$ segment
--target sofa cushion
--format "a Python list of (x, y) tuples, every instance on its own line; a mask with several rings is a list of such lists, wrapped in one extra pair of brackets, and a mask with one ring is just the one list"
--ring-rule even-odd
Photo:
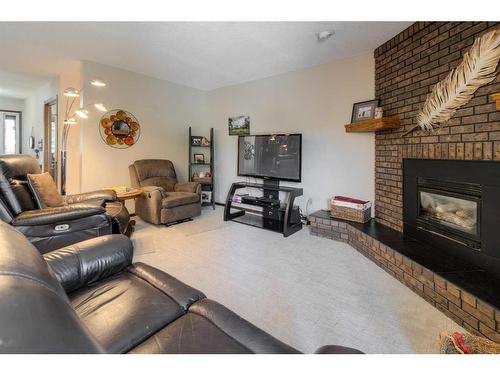
[(141, 354), (149, 353), (158, 354), (162, 353), (215, 354), (229, 353), (234, 354), (257, 353), (294, 354), (299, 352), (271, 336), (216, 302), (208, 299), (203, 299), (193, 304), (189, 309), (188, 314), (184, 315), (133, 349), (130, 353)]
[(13, 184), (13, 181), (26, 181), (28, 173), (40, 173), (40, 168), (38, 163), (35, 158), (27, 155), (17, 154), (15, 155), (4, 155), (0, 157), (0, 191), (12, 214), (17, 215), (24, 210), (21, 204), (17, 189), (20, 185), (16, 183)]
[(9, 353), (13, 354), (26, 353), (94, 353), (102, 351), (94, 338), (90, 335), (69, 304), (66, 294), (39, 253), (29, 242), (25, 237), (11, 226), (0, 222), (0, 288), (0, 354)]
[(177, 183), (177, 179), (174, 166), (172, 162), (168, 160), (158, 159), (145, 159), (141, 160), (138, 160), (134, 162), (135, 175), (140, 186), (158, 186), (162, 187), (167, 191), (173, 191), (173, 187)]
[(35, 201), (29, 185), (27, 181), (11, 179), (10, 184), (12, 191), (17, 198), (20, 208), (22, 212), (30, 210), (35, 210), (39, 208)]
[(144, 342), (132, 349), (129, 353), (134, 354), (240, 354), (253, 354), (250, 350), (239, 343), (221, 330), (207, 319), (194, 313), (189, 313), (184, 315), (155, 334)]
[(162, 199), (162, 208), (171, 208), (180, 206), (187, 205), (200, 202), (200, 197), (198, 194), (186, 192), (167, 192), (166, 197)]
[(56, 185), (51, 175), (47, 172), (43, 173), (35, 174), (27, 174), (28, 183), (39, 208), (56, 207), (60, 207), (64, 205), (64, 201), (62, 197), (59, 193)]
[[(168, 324), (185, 314), (185, 308), (167, 293), (168, 289), (174, 295), (179, 288), (184, 296), (190, 294), (193, 301), (201, 297), (197, 290), (190, 288), (171, 277), (153, 276), (146, 265), (137, 264), (129, 269), (106, 280), (81, 289), (69, 295), (71, 302), (77, 313), (91, 332), (108, 353), (122, 353), (128, 351)], [(155, 285), (159, 279), (166, 284), (162, 290)], [(156, 270), (160, 274), (166, 275), (160, 271)], [(189, 306), (189, 302), (183, 305)]]

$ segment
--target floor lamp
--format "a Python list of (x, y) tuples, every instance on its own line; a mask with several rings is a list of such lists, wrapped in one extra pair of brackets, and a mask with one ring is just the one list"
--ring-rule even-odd
[[(66, 195), (67, 150), (68, 136), (71, 126), (77, 124), (77, 121), (75, 115), (81, 118), (88, 118), (88, 110), (82, 107), (76, 110), (72, 114), (73, 107), (76, 101), (80, 96), (80, 90), (73, 88), (66, 88), (63, 94), (66, 98), (66, 107), (65, 118), (63, 124), (63, 128), (61, 150), (61, 195)], [(91, 80), (91, 85), (98, 87), (103, 87), (107, 84), (101, 80)], [(94, 107), (102, 112), (106, 112), (106, 107), (101, 103), (95, 103)]]

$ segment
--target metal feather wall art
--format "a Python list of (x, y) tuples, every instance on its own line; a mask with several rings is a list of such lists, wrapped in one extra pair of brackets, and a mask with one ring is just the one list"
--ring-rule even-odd
[(464, 54), (463, 59), (459, 65), (455, 68), (441, 81), (436, 84), (431, 92), (428, 96), (423, 106), (417, 115), (417, 125), (401, 136), (404, 136), (419, 128), (430, 131), (447, 121), (455, 114), (458, 109), (470, 101), (477, 89), (493, 81), (496, 76), (496, 70), (500, 57), (500, 29), (496, 29), (485, 34), (475, 40), (470, 50)]

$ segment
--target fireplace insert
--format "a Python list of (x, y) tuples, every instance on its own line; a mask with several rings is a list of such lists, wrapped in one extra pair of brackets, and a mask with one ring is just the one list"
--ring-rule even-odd
[(500, 273), (500, 163), (484, 161), (429, 160), (413, 159), (403, 159), (403, 229), (406, 236), (425, 241), (465, 259), (482, 268), (487, 268)]
[(417, 191), (418, 209), (416, 221), (417, 225), (429, 231), (433, 231), (436, 235), (440, 235), (463, 244), (475, 250), (481, 250), (481, 243), (480, 220), (478, 220), (481, 216), (481, 185), (464, 183), (453, 181), (449, 181), (430, 179), (419, 177), (417, 180)]

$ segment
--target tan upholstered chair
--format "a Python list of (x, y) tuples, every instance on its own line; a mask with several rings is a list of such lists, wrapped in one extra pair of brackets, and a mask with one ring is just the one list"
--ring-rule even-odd
[(170, 224), (192, 218), (201, 214), (201, 185), (195, 182), (183, 183), (178, 183), (175, 170), (171, 161), (158, 159), (147, 159), (136, 161), (129, 166), (129, 170), (132, 187), (144, 189), (144, 194), (135, 200), (135, 212), (142, 219), (153, 224)]

